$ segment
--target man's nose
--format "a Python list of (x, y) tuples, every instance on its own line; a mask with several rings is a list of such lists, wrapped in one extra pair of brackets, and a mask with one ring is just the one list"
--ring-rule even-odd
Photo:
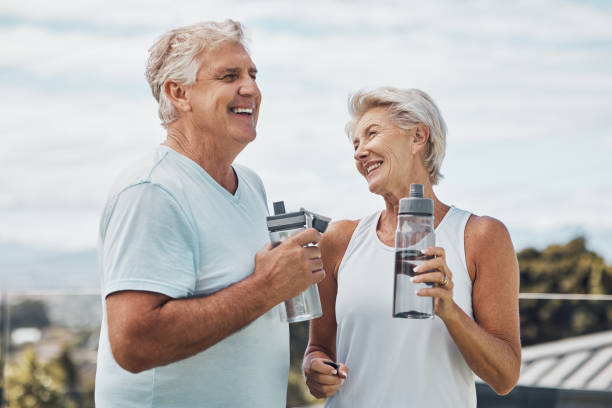
[(258, 96), (260, 93), (259, 89), (256, 82), (254, 81), (256, 80), (249, 76), (248, 77), (243, 79), (240, 86), (238, 93), (243, 96)]

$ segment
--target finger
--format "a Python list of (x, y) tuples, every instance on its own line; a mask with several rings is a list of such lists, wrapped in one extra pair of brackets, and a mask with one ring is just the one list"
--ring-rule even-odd
[(323, 281), (326, 275), (326, 274), (325, 270), (321, 269), (320, 270), (314, 271), (312, 273), (313, 280), (313, 284), (316, 283)]
[(342, 378), (336, 375), (326, 374), (322, 374), (314, 372), (310, 372), (312, 373), (308, 376), (309, 380), (313, 382), (322, 386), (335, 385), (340, 385), (342, 382)]
[(285, 240), (297, 245), (302, 246), (312, 243), (316, 244), (321, 240), (322, 234), (314, 228), (309, 228)]
[(319, 258), (315, 258), (317, 259), (311, 259), (308, 261), (309, 263), (310, 270), (314, 272), (318, 271), (323, 269), (323, 264), (321, 259)]
[(433, 255), (433, 256), (445, 258), (445, 252), (444, 248), (440, 247), (429, 247), (423, 250), (422, 249), (422, 253), (426, 255)]
[(434, 283), (443, 284), (446, 275), (450, 283), (450, 277), (439, 271), (435, 272), (431, 272), (421, 273), (415, 276), (411, 277), (411, 281), (414, 283)]
[(312, 395), (318, 398), (326, 398), (332, 396), (337, 391), (341, 384), (332, 386), (328, 385), (323, 385), (307, 380), (306, 383)]
[(310, 370), (321, 374), (335, 375), (337, 372), (335, 368), (329, 365), (324, 363), (326, 361), (330, 361), (332, 360), (321, 358), (314, 358), (310, 366)]
[(270, 243), (272, 242), (268, 243), (263, 247), (261, 251), (269, 251), (271, 250), (280, 244), (280, 242), (278, 242)]
[(448, 288), (451, 284), (450, 282), (446, 287), (442, 288), (443, 287), (423, 288), (418, 290), (416, 293), (418, 296), (427, 297), (441, 298), (446, 299), (452, 299), (452, 290), (451, 292), (452, 287)]
[(338, 363), (339, 367), (338, 370), (338, 374), (341, 378), (346, 379), (348, 376), (349, 369), (348, 368), (345, 364), (341, 363)]
[(419, 274), (423, 274), (424, 273), (437, 271), (441, 272), (449, 277), (449, 280), (452, 276), (452, 273), (448, 267), (444, 258), (439, 257), (424, 262), (414, 268), (414, 271)]
[(306, 246), (308, 247), (304, 247), (304, 251), (308, 259), (320, 259), (321, 257), (321, 253), (320, 249), (316, 246)]

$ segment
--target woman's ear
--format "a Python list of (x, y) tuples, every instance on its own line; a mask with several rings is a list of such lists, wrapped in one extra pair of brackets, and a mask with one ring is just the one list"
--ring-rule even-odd
[(413, 138), (412, 143), (413, 147), (413, 151), (416, 152), (422, 151), (427, 149), (430, 134), (429, 133), (429, 127), (422, 123), (417, 123), (413, 129), (412, 134)]
[(169, 79), (164, 82), (164, 91), (167, 97), (170, 101), (177, 111), (182, 111), (184, 112), (191, 111), (191, 107), (188, 95), (187, 88), (182, 84)]

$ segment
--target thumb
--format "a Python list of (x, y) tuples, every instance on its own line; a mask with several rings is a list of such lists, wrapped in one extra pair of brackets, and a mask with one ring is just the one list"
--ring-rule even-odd
[(338, 370), (338, 374), (341, 378), (346, 379), (348, 376), (348, 368), (345, 364), (341, 363), (338, 363), (339, 367)]

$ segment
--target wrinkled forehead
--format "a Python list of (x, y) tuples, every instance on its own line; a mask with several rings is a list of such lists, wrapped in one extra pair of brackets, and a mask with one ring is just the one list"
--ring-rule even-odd
[(212, 72), (229, 68), (242, 68), (256, 71), (257, 69), (248, 51), (242, 43), (233, 41), (226, 41), (215, 46), (215, 47), (204, 50), (198, 57), (201, 63), (200, 70), (204, 71)]
[(364, 132), (369, 128), (373, 126), (378, 126), (385, 127), (393, 124), (387, 106), (376, 106), (365, 111), (361, 116), (357, 116), (353, 122), (352, 131), (352, 137), (354, 138)]

